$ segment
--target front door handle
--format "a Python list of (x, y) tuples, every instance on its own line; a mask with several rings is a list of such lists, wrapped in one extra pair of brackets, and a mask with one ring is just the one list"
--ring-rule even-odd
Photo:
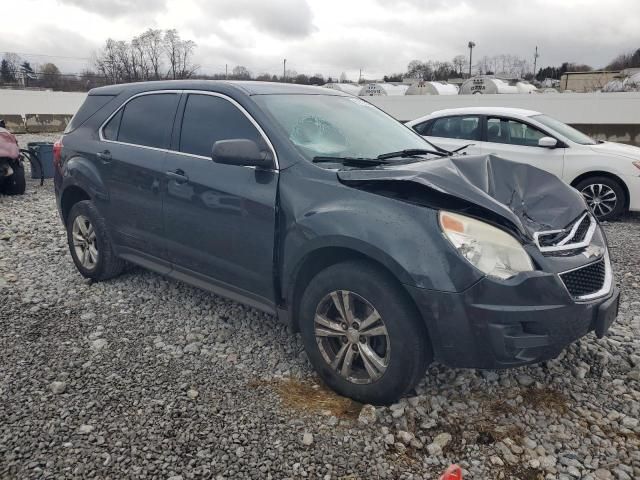
[(176, 181), (176, 183), (180, 184), (185, 183), (189, 181), (188, 177), (183, 170), (179, 169), (177, 169), (177, 170), (165, 172), (165, 175), (169, 178)]
[(109, 150), (105, 150), (97, 153), (97, 157), (103, 162), (101, 163), (107, 164), (111, 162), (112, 158), (111, 154)]

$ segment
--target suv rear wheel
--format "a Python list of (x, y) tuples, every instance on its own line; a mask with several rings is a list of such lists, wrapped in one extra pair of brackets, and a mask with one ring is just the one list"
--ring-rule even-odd
[(432, 355), (425, 328), (409, 298), (396, 281), (379, 268), (365, 261), (350, 261), (328, 267), (313, 278), (303, 295), (300, 307), (300, 327), (307, 354), (312, 364), (325, 383), (339, 393), (364, 403), (385, 404), (393, 402), (413, 388), (424, 374)]
[(114, 252), (107, 231), (105, 221), (91, 201), (85, 200), (77, 203), (71, 208), (67, 221), (67, 236), (70, 252), (77, 269), (84, 277), (99, 281), (108, 279), (118, 275), (124, 269), (124, 261), (117, 257)]

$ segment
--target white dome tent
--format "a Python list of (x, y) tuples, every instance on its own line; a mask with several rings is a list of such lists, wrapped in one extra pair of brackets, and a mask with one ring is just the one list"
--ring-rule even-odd
[(529, 83), (518, 79), (508, 79), (498, 78), (491, 76), (478, 76), (466, 80), (462, 85), (459, 93), (464, 95), (467, 94), (507, 94), (530, 93), (537, 91), (537, 88)]
[(516, 84), (516, 88), (518, 89), (518, 93), (533, 93), (538, 91), (538, 90), (535, 86), (530, 83), (526, 81), (518, 81)]
[(409, 86), (405, 94), (406, 95), (458, 95), (458, 86), (444, 82), (429, 81), (427, 82), (417, 82)]
[(402, 84), (398, 85), (390, 83), (370, 83), (364, 86), (363, 86), (359, 93), (359, 96), (400, 96), (405, 95), (409, 87), (409, 85)]
[(323, 87), (336, 90), (356, 96), (360, 93), (362, 87), (360, 85), (351, 83), (326, 83)]

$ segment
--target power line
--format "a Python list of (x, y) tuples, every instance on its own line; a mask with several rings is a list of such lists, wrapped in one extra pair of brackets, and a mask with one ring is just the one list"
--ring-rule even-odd
[(20, 52), (10, 51), (12, 52), (6, 51), (2, 51), (0, 54), (2, 55), (11, 54), (15, 54), (21, 56), (39, 57), (56, 58), (64, 59), (85, 60), (91, 60), (91, 57), (85, 57), (65, 56), (55, 55), (43, 54), (39, 54)]

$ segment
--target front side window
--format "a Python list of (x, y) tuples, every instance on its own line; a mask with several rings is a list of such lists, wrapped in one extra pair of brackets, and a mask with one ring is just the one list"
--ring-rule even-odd
[[(133, 99), (125, 105), (117, 132), (117, 140), (124, 143), (159, 148), (168, 148), (174, 118), (179, 96), (175, 94), (167, 93), (165, 94), (156, 94), (144, 95)], [(111, 132), (116, 128), (111, 126), (110, 122), (103, 130), (103, 137), (107, 131)], [(116, 120), (117, 114), (112, 120)]]
[(480, 140), (480, 118), (477, 116), (453, 116), (451, 117), (445, 117), (436, 119), (432, 125), (430, 136), (445, 138), (472, 140)]
[(583, 145), (596, 145), (597, 143), (595, 140), (581, 132), (570, 126), (553, 118), (541, 114), (531, 117), (536, 120), (548, 128), (557, 132), (574, 142)]
[(525, 146), (538, 146), (538, 141), (542, 138), (549, 135), (528, 124), (511, 119), (497, 118), (489, 118), (487, 121), (487, 141), (489, 142)]
[(251, 122), (237, 107), (227, 100), (216, 96), (197, 94), (190, 94), (186, 104), (182, 124), (179, 148), (181, 152), (210, 157), (212, 153), (213, 144), (218, 140), (239, 139), (247, 139), (255, 141), (259, 145), (265, 145), (259, 132)]
[(434, 149), (432, 145), (414, 131), (358, 97), (345, 96), (291, 94), (253, 95), (254, 101), (272, 116), (304, 157), (310, 160), (318, 156), (374, 158), (381, 154), (408, 149)]

